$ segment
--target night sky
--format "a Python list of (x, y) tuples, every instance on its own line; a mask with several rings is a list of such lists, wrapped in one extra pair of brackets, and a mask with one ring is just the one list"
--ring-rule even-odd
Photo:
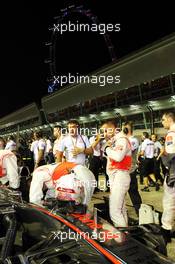
[[(75, 3), (82, 4), (96, 15), (101, 23), (121, 23), (121, 32), (110, 32), (110, 37), (114, 46), (117, 58), (120, 58), (141, 48), (175, 31), (174, 14), (174, 10), (172, 6), (172, 1), (167, 1), (163, 3), (156, 1), (154, 6), (151, 1), (139, 1), (136, 5), (135, 1), (127, 1), (103, 0), (65, 1), (67, 0), (47, 1), (19, 1), (7, 2), (1, 3), (0, 26), (1, 42), (0, 40), (1, 56), (1, 93), (0, 116), (1, 117), (28, 104), (39, 100), (39, 98), (47, 94), (48, 85), (47, 80), (49, 73), (48, 65), (43, 62), (48, 58), (48, 50), (45, 46), (45, 42), (49, 41), (51, 35), (48, 29), (55, 21), (53, 17), (60, 15), (60, 9)], [(57, 41), (56, 64), (58, 74), (77, 73), (86, 74), (94, 71), (99, 68), (111, 62), (103, 37), (97, 33), (93, 33), (88, 32), (82, 33), (69, 33), (59, 37), (59, 41)], [(87, 19), (78, 15), (74, 15), (68, 19), (82, 22), (88, 22)]]

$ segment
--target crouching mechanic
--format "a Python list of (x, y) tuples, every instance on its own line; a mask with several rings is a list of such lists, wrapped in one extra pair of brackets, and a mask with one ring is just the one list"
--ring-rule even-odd
[(18, 175), (17, 158), (15, 154), (9, 150), (0, 150), (0, 181), (3, 185), (7, 185), (11, 188), (15, 190), (19, 188), (20, 182), (20, 176)]
[(109, 177), (110, 186), (109, 209), (111, 219), (113, 222), (114, 226), (119, 227), (128, 227), (128, 219), (127, 212), (125, 206), (125, 196), (129, 189), (130, 185), (130, 180), (131, 158), (132, 153), (131, 150), (131, 145), (126, 135), (128, 133), (128, 129), (126, 133), (122, 132), (116, 133), (116, 127), (115, 122), (109, 122), (105, 123), (102, 127), (113, 133), (113, 137), (110, 143), (106, 145), (105, 150), (107, 157), (107, 173)]
[(62, 162), (64, 163), (50, 164), (41, 166), (34, 170), (31, 184), (30, 188), (29, 197), (30, 202), (35, 204), (42, 205), (43, 203), (42, 198), (43, 200), (43, 190), (44, 184), (48, 188), (48, 192), (52, 189), (52, 195), (50, 191), (50, 197), (57, 198), (58, 200), (69, 201), (74, 201), (78, 204), (79, 203), (87, 206), (90, 201), (94, 191), (95, 183), (95, 178), (93, 174), (89, 169), (82, 165), (78, 165), (72, 162)]

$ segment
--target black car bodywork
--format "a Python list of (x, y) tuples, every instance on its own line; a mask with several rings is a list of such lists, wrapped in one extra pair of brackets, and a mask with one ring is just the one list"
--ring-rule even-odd
[[(18, 193), (5, 189), (0, 189), (0, 263), (23, 264), (37, 264), (45, 263), (49, 264), (60, 263), (102, 263), (106, 264), (110, 263), (114, 263), (118, 264), (123, 263), (167, 264), (174, 263), (165, 256), (160, 253), (154, 238), (150, 239), (153, 234), (145, 227), (141, 228), (137, 227), (132, 227), (127, 230), (119, 230), (109, 238), (109, 230), (105, 229), (100, 219), (97, 224), (93, 217), (88, 214), (79, 214), (71, 213), (63, 215), (59, 211), (58, 206), (50, 210), (36, 206), (31, 204), (25, 203), (21, 200)], [(150, 243), (145, 243), (146, 238)], [(103, 237), (99, 236), (103, 233)]]

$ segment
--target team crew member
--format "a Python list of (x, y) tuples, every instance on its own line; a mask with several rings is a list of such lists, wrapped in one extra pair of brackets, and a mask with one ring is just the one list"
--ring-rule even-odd
[(43, 136), (41, 131), (37, 132), (34, 132), (34, 141), (32, 142), (31, 149), (29, 149), (33, 152), (35, 164), (35, 168), (39, 167), (40, 166), (45, 164), (45, 160), (44, 157), (46, 148), (46, 144), (43, 138), (42, 138)]
[(0, 150), (0, 180), (2, 184), (6, 184), (9, 183), (9, 187), (15, 189), (19, 188), (20, 183), (20, 179), (18, 174), (17, 159), (14, 153), (9, 150)]
[(93, 152), (92, 146), (91, 148), (88, 138), (86, 136), (79, 134), (78, 130), (79, 128), (79, 123), (75, 120), (70, 120), (68, 123), (68, 135), (65, 136), (60, 142), (58, 147), (57, 158), (57, 162), (61, 162), (62, 160), (63, 154), (64, 152), (66, 161), (73, 162), (75, 162), (77, 164), (85, 165), (85, 161), (86, 155), (92, 154)]
[(127, 122), (124, 124), (124, 128), (126, 127), (128, 130), (127, 136), (129, 140), (131, 145), (132, 155), (132, 164), (130, 172), (131, 181), (129, 190), (129, 194), (134, 207), (137, 215), (139, 214), (139, 209), (142, 202), (141, 196), (140, 195), (138, 191), (138, 189), (137, 174), (136, 170), (137, 166), (137, 154), (139, 146), (139, 144), (138, 139), (134, 136), (132, 135), (133, 131), (133, 123), (131, 122)]
[[(90, 161), (90, 165), (89, 168), (93, 173), (96, 179), (97, 185), (98, 187), (98, 179), (99, 171), (102, 165), (102, 153), (101, 149), (102, 145), (101, 146), (102, 139), (100, 134), (95, 135), (97, 136), (93, 136), (89, 139), (92, 149), (93, 147), (93, 156)], [(100, 191), (97, 186), (95, 189), (96, 192)]]
[(144, 141), (142, 143), (141, 147), (141, 151), (139, 154), (140, 156), (144, 156), (143, 165), (143, 171), (142, 171), (144, 179), (144, 185), (145, 185), (143, 189), (141, 189), (142, 191), (149, 192), (148, 182), (148, 176), (151, 178), (155, 185), (156, 191), (160, 190), (159, 189), (159, 185), (156, 181), (154, 173), (154, 142), (149, 139), (149, 135), (147, 132), (143, 132), (143, 136), (142, 137)]
[(44, 137), (46, 145), (45, 150), (44, 156), (45, 160), (46, 165), (47, 164), (51, 164), (55, 162), (55, 159), (53, 153), (53, 149), (51, 139), (50, 140), (49, 136), (45, 135), (47, 136)]
[(6, 150), (9, 150), (13, 152), (14, 151), (15, 153), (16, 149), (16, 144), (14, 140), (14, 137), (13, 136), (9, 136), (8, 139), (7, 143), (5, 147)]
[(164, 236), (166, 242), (171, 242), (170, 233), (173, 228), (174, 221), (175, 217), (175, 113), (169, 112), (170, 113), (165, 113), (162, 118), (162, 123), (164, 128), (169, 130), (168, 131), (165, 141), (165, 156), (163, 157), (163, 161), (166, 168), (167, 168), (168, 172), (167, 176), (165, 177), (164, 186), (163, 205), (162, 226), (162, 232)]
[[(110, 197), (109, 203), (110, 215), (111, 219), (116, 227), (124, 227), (128, 226), (128, 219), (127, 212), (125, 206), (125, 196), (129, 189), (130, 184), (130, 180), (131, 158), (131, 146), (129, 141), (127, 137), (123, 132), (118, 132), (120, 133), (115, 134), (111, 141), (110, 146), (105, 147), (105, 151), (107, 155), (107, 174), (109, 175), (110, 187)], [(116, 129), (115, 123), (110, 121), (104, 124), (110, 131), (115, 133)]]
[(55, 126), (53, 129), (53, 135), (55, 139), (53, 147), (53, 154), (55, 158), (56, 162), (57, 160), (57, 155), (59, 144), (63, 138), (62, 129), (62, 127), (58, 125), (59, 126)]
[[(106, 179), (106, 192), (108, 192), (110, 191), (110, 187), (109, 176), (107, 173), (107, 157), (105, 152), (104, 154), (104, 148), (105, 144), (112, 144), (115, 134), (119, 132), (117, 129), (118, 128), (113, 129), (113, 125), (115, 127), (116, 126), (116, 122), (113, 120), (108, 120), (106, 123), (104, 122), (100, 129), (101, 145), (102, 158), (101, 163), (101, 169), (103, 174), (105, 175)], [(110, 125), (112, 125), (112, 128), (110, 128)]]
[[(59, 199), (64, 200), (72, 200), (77, 195), (76, 199), (81, 200), (81, 204), (87, 205), (90, 201), (94, 191), (95, 182), (95, 178), (93, 174), (89, 169), (84, 166), (76, 164), (72, 162), (64, 162), (59, 164), (51, 164), (42, 166), (38, 168), (34, 171), (32, 180), (30, 188), (30, 192), (29, 196), (30, 202), (40, 205), (42, 205), (43, 193), (43, 188), (44, 184), (49, 190), (56, 190), (53, 193), (53, 197), (57, 197)], [(63, 192), (64, 188), (71, 191)]]
[(141, 144), (143, 143), (141, 143), (138, 148), (137, 157), (138, 171), (138, 172), (140, 176), (140, 184), (143, 185), (143, 179), (144, 171), (143, 166), (144, 156), (142, 156), (140, 155), (141, 149)]
[(151, 135), (151, 139), (154, 143), (154, 174), (156, 178), (157, 182), (159, 180), (162, 184), (163, 182), (163, 181), (162, 177), (160, 173), (161, 159), (161, 157), (164, 152), (164, 148), (161, 144), (157, 139), (157, 135), (153, 134)]

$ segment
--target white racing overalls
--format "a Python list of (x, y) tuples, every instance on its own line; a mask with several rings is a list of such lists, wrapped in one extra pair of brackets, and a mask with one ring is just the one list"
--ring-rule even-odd
[(167, 230), (172, 230), (174, 224), (175, 216), (175, 124), (174, 124), (167, 133), (165, 143), (165, 148), (166, 156), (162, 159), (164, 160), (164, 164), (167, 168), (169, 172), (169, 175), (171, 182), (166, 178), (169, 176), (166, 176), (164, 183), (163, 207), (162, 223), (162, 227)]
[(107, 173), (109, 176), (110, 187), (109, 208), (111, 220), (113, 221), (114, 226), (119, 227), (124, 227), (128, 226), (128, 218), (126, 209), (125, 204), (125, 196), (129, 189), (130, 185), (130, 179), (131, 157), (131, 146), (129, 141), (127, 137), (120, 131), (113, 139), (113, 143), (112, 147), (106, 147), (106, 153), (108, 158), (107, 165)]
[(42, 166), (33, 171), (33, 176), (30, 188), (29, 198), (30, 202), (40, 205), (42, 205), (43, 192), (43, 188), (44, 184), (48, 189), (54, 190), (53, 197), (64, 200), (71, 200), (75, 198), (79, 194), (81, 194), (76, 191), (79, 191), (79, 187), (83, 188), (83, 193), (82, 197), (83, 197), (82, 203), (87, 205), (90, 201), (94, 191), (95, 182), (95, 178), (92, 172), (87, 168), (82, 165), (78, 165), (74, 163), (70, 162), (66, 162), (59, 164), (50, 164)]
[(9, 182), (9, 187), (15, 189), (19, 188), (20, 182), (20, 178), (18, 174), (17, 159), (14, 153), (9, 150), (0, 150), (0, 180), (2, 184), (7, 184), (5, 183)]

